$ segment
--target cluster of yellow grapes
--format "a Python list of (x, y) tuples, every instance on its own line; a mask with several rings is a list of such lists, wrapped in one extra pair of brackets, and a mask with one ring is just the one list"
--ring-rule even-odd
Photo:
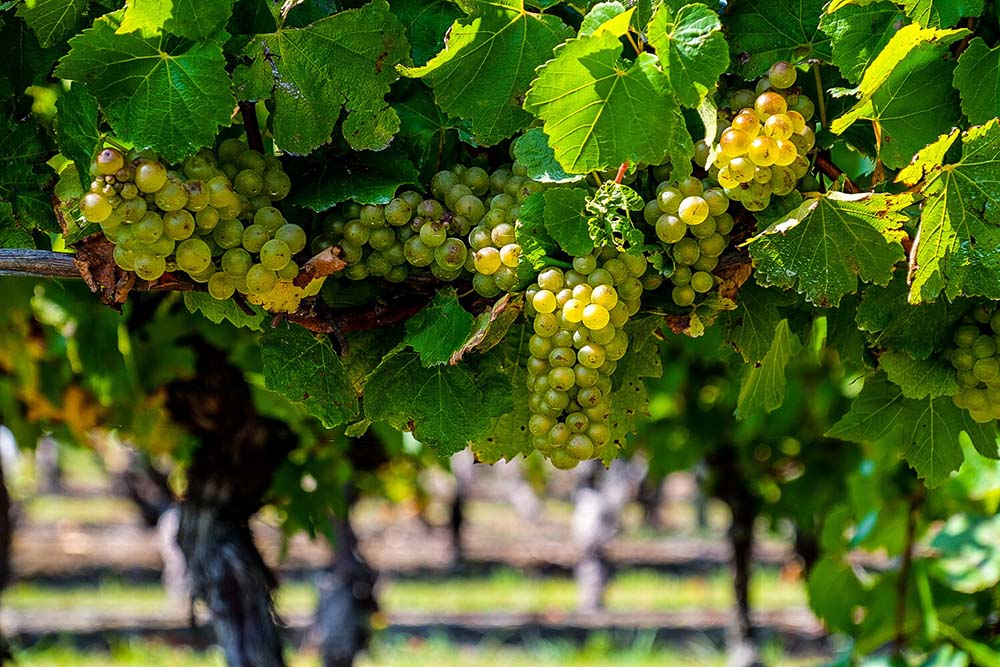
[(490, 173), (478, 166), (456, 165), (436, 173), (431, 179), (429, 197), (414, 191), (403, 191), (385, 205), (362, 205), (352, 202), (343, 205), (326, 221), (325, 232), (314, 241), (313, 250), (336, 244), (348, 265), (343, 274), (351, 280), (361, 280), (370, 276), (382, 277), (390, 282), (402, 282), (412, 270), (426, 268), (438, 279), (447, 282), (471, 276), (472, 286), (479, 295), (490, 298), (515, 288), (521, 283), (517, 270), (522, 250), (515, 237), (515, 227), (523, 201), (529, 196), (544, 189), (544, 185), (527, 177), (523, 168), (516, 162), (512, 168), (502, 167)]
[(717, 282), (712, 272), (718, 264), (718, 259), (729, 243), (729, 236), (735, 221), (727, 211), (730, 202), (724, 191), (717, 187), (706, 188), (698, 178), (690, 177), (679, 181), (661, 182), (656, 188), (656, 198), (647, 202), (643, 214), (647, 223), (653, 226), (657, 237), (666, 247), (675, 267), (669, 277), (673, 284), (672, 299), (676, 305), (683, 307), (692, 305), (699, 296), (712, 290)]
[(977, 423), (986, 423), (1000, 418), (1000, 313), (995, 306), (980, 305), (964, 318), (954, 332), (953, 339), (955, 347), (947, 354), (956, 372), (959, 388), (953, 398), (955, 405), (968, 411)]
[(297, 225), (288, 224), (272, 203), (287, 196), (291, 182), (277, 158), (250, 149), (239, 139), (227, 139), (220, 144), (217, 155), (206, 149), (187, 159), (175, 172), (162, 163), (155, 154), (145, 151), (129, 156), (113, 146), (101, 149), (92, 167), (94, 178), (90, 191), (78, 203), (84, 219), (100, 224), (105, 236), (115, 244), (113, 256), (117, 265), (145, 280), (154, 281), (168, 271), (182, 270), (197, 282), (206, 283), (210, 294), (217, 299), (228, 299), (236, 292), (257, 295), (266, 294), (281, 282), (290, 282), (299, 272), (293, 257), (306, 247), (305, 231)]
[(808, 124), (814, 112), (812, 101), (792, 88), (796, 80), (796, 68), (784, 61), (775, 63), (770, 69), (769, 74), (758, 82), (756, 90), (740, 89), (733, 92), (728, 99), (730, 108), (736, 111), (728, 126), (723, 127), (710, 156), (709, 176), (719, 184), (730, 199), (740, 201), (749, 211), (761, 211), (769, 205), (771, 195), (787, 195), (808, 172), (809, 164), (804, 156), (815, 146), (814, 131)]
[(534, 332), (528, 342), (530, 356), (527, 364), (530, 417), (528, 427), (535, 448), (560, 469), (573, 468), (579, 461), (600, 457), (612, 434), (610, 426), (612, 375), (628, 347), (628, 336), (622, 327), (638, 310), (647, 263), (644, 257), (606, 248), (596, 253), (574, 258), (572, 270), (549, 268), (539, 273), (537, 280), (526, 292), (526, 313), (531, 319)]

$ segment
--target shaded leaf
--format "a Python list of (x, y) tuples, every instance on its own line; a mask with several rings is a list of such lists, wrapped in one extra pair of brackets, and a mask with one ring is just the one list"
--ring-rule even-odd
[(820, 29), (831, 38), (832, 62), (837, 65), (844, 77), (853, 84), (857, 84), (861, 79), (866, 69), (906, 21), (902, 11), (894, 4), (887, 2), (876, 2), (864, 5), (851, 5), (838, 9), (833, 13), (825, 13), (820, 22)]
[(826, 0), (803, 0), (799, 2), (773, 2), (769, 0), (744, 0), (733, 5), (733, 10), (725, 19), (730, 36), (731, 57), (737, 72), (747, 80), (764, 74), (775, 61), (782, 60), (797, 62), (806, 59), (830, 60), (830, 39), (819, 30), (818, 24)]
[(792, 332), (787, 319), (782, 319), (776, 327), (771, 345), (767, 353), (760, 362), (746, 366), (741, 375), (741, 385), (737, 401), (736, 413), (738, 418), (745, 419), (755, 412), (771, 412), (784, 402), (787, 381), (785, 372), (788, 362), (802, 349), (797, 335)]
[(26, 0), (17, 7), (17, 15), (22, 17), (35, 34), (41, 47), (46, 48), (62, 44), (65, 38), (77, 30), (90, 4), (90, 0)]
[(364, 204), (387, 204), (403, 185), (420, 183), (420, 174), (406, 155), (399, 149), (391, 148), (380, 152), (366, 151), (353, 153), (310, 167), (295, 178), (296, 186), (289, 198), (292, 203), (317, 211), (324, 211), (339, 203), (351, 200)]
[(688, 4), (674, 12), (666, 2), (658, 7), (646, 31), (651, 45), (655, 48), (663, 69), (669, 80), (674, 94), (682, 105), (693, 108), (697, 107), (706, 94), (713, 90), (720, 76), (729, 67), (729, 47), (722, 32), (718, 14), (704, 4)]
[(1000, 80), (994, 75), (1000, 68), (1000, 46), (991, 50), (979, 36), (970, 41), (968, 47), (961, 55), (954, 73), (954, 85), (960, 93), (963, 111), (972, 123), (985, 123), (994, 118), (1000, 116)]
[(461, 348), (472, 332), (474, 317), (460, 305), (455, 289), (447, 288), (438, 292), (429, 304), (406, 322), (406, 334), (404, 341), (417, 351), (423, 364), (429, 366), (448, 362), (453, 354)]

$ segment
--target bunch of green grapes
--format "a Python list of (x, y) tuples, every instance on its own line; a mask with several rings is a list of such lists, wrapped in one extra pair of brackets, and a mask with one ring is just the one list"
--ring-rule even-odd
[(293, 257), (306, 247), (305, 233), (299, 225), (289, 224), (271, 203), (287, 196), (291, 184), (278, 159), (250, 149), (239, 139), (227, 139), (220, 144), (217, 156), (207, 149), (187, 159), (177, 171), (171, 170), (149, 151), (127, 156), (113, 146), (102, 149), (93, 166), (95, 178), (89, 191), (80, 202), (80, 210), (86, 220), (100, 224), (105, 235), (115, 244), (113, 256), (117, 266), (147, 281), (155, 280), (168, 271), (182, 270), (199, 283), (207, 283), (209, 294), (218, 299), (229, 299), (236, 290), (244, 294), (265, 294), (280, 281), (291, 281), (299, 272)]
[(539, 273), (537, 280), (526, 292), (526, 312), (531, 319), (534, 332), (528, 342), (530, 357), (527, 363), (530, 417), (528, 428), (535, 448), (561, 469), (573, 468), (579, 461), (601, 457), (612, 436), (609, 424), (611, 406), (612, 374), (628, 348), (628, 338), (623, 328), (630, 317), (638, 311), (647, 264), (645, 257), (607, 249), (573, 259), (573, 269), (548, 268)]
[(680, 181), (662, 182), (657, 186), (655, 199), (647, 202), (643, 214), (647, 223), (653, 226), (657, 237), (664, 245), (674, 264), (674, 269), (669, 279), (673, 282), (672, 298), (675, 304), (684, 307), (692, 305), (700, 295), (710, 292), (716, 286), (716, 279), (712, 272), (718, 264), (718, 259), (729, 243), (729, 237), (735, 221), (727, 211), (730, 202), (725, 192), (717, 187), (705, 188), (698, 178), (690, 177)]
[(743, 89), (734, 91), (729, 98), (729, 105), (736, 112), (728, 126), (722, 128), (719, 135), (714, 160), (709, 169), (709, 176), (721, 185), (729, 198), (740, 202), (750, 211), (761, 211), (769, 205), (771, 195), (787, 195), (808, 172), (809, 164), (804, 156), (815, 146), (815, 135), (808, 123), (814, 113), (813, 102), (793, 88), (796, 78), (796, 69), (787, 62), (777, 62), (770, 68), (769, 75), (758, 82), (757, 90)]
[(956, 371), (959, 388), (953, 399), (956, 406), (968, 411), (977, 423), (986, 423), (1000, 418), (1000, 312), (992, 305), (980, 305), (964, 318), (954, 332), (953, 339), (955, 346), (949, 353), (950, 360)]
[(344, 205), (326, 221), (324, 233), (314, 241), (313, 251), (336, 244), (347, 264), (344, 275), (351, 280), (361, 280), (370, 276), (382, 277), (391, 282), (402, 282), (412, 270), (427, 269), (440, 280), (447, 282), (471, 276), (473, 286), (480, 295), (491, 297), (518, 287), (519, 279), (516, 268), (522, 252), (514, 237), (514, 226), (522, 201), (543, 186), (507, 168), (499, 168), (491, 174), (480, 167), (457, 165), (433, 175), (428, 197), (411, 190), (402, 192), (385, 205), (360, 205), (352, 201)]

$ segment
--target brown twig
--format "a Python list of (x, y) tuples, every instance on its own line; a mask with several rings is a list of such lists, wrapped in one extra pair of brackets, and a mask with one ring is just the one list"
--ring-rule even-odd
[(861, 192), (860, 188), (844, 175), (844, 172), (831, 161), (826, 155), (820, 153), (815, 156), (815, 164), (819, 171), (834, 181), (843, 176), (844, 176), (844, 190), (852, 195)]
[(825, 94), (823, 88), (819, 64), (814, 62), (812, 67), (814, 74), (817, 91), (817, 98), (820, 120), (824, 129), (829, 127), (827, 121), (825, 99)]
[(627, 171), (629, 166), (629, 161), (624, 161), (619, 168), (615, 178), (615, 183), (620, 185)]
[(966, 25), (970, 32), (967, 34), (955, 48), (952, 56), (957, 60), (968, 47), (973, 36), (977, 21), (977, 19), (973, 17), (968, 17)]
[(264, 153), (263, 141), (254, 101), (239, 101), (239, 107), (244, 125), (248, 148)]
[(918, 512), (925, 495), (925, 487), (921, 481), (919, 485), (910, 498), (906, 530), (906, 541), (901, 560), (896, 589), (895, 634), (893, 645), (893, 654), (898, 657), (902, 655), (906, 642), (906, 617), (908, 590), (908, 580), (912, 566), (916, 537)]

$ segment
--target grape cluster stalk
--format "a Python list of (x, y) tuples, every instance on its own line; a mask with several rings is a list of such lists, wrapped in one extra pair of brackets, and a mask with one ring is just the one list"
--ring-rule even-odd
[(187, 159), (173, 171), (148, 150), (127, 154), (115, 147), (102, 148), (92, 166), (93, 183), (78, 205), (85, 220), (99, 224), (106, 237), (114, 243), (113, 258), (119, 267), (151, 282), (167, 272), (181, 270), (198, 283), (207, 283), (208, 292), (216, 299), (228, 299), (236, 293), (265, 296), (281, 282), (291, 283), (300, 270), (293, 258), (306, 247), (306, 234), (300, 226), (287, 223), (280, 211), (271, 204), (288, 196), (291, 184), (278, 159), (248, 148), (242, 140), (231, 138), (220, 143), (217, 153), (205, 149)]

